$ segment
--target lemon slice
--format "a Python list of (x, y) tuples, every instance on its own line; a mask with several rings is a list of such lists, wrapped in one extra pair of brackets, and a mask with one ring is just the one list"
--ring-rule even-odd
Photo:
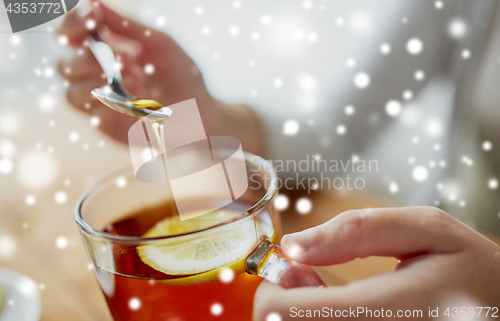
[[(254, 220), (246, 220), (238, 223), (190, 235), (179, 236), (173, 239), (162, 240), (156, 243), (141, 246), (136, 249), (142, 261), (149, 266), (163, 273), (170, 275), (190, 275), (204, 273), (204, 280), (198, 279), (196, 283), (210, 281), (216, 278), (216, 273), (210, 273), (210, 276), (203, 272), (212, 271), (221, 268), (231, 267), (239, 272), (243, 267), (244, 261), (242, 260), (253, 248), (257, 241), (257, 235)], [(241, 212), (226, 210), (218, 210), (211, 213), (183, 222), (177, 218), (169, 217), (160, 221), (142, 236), (151, 237), (182, 234), (206, 228), (228, 220), (241, 214)], [(194, 277), (186, 277), (190, 279)]]

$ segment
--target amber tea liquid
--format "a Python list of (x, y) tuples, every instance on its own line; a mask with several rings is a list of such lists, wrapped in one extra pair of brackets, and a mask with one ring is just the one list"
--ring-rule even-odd
[[(192, 276), (168, 275), (157, 270), (144, 263), (138, 253), (137, 248), (113, 244), (113, 252), (116, 273), (112, 273), (96, 267), (96, 274), (114, 319), (118, 321), (195, 321), (208, 320), (251, 321), (253, 297), (257, 287), (263, 279), (259, 277), (250, 275), (239, 268), (232, 280), (223, 282), (217, 279), (204, 284), (203, 275), (208, 274), (203, 272), (193, 278)], [(164, 205), (145, 209), (129, 215), (120, 220), (109, 225), (104, 231), (111, 234), (129, 236), (142, 236), (159, 221), (171, 215), (171, 204)], [(234, 210), (243, 212), (250, 204), (235, 202), (229, 206)], [(279, 232), (275, 228), (271, 240), (278, 239)], [(169, 285), (173, 280), (182, 285)], [(258, 215), (269, 216), (268, 211)]]

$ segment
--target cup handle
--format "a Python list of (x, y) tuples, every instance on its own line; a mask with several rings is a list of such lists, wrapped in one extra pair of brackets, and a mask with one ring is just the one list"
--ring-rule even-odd
[(313, 268), (307, 265), (292, 261), (284, 255), (280, 247), (266, 239), (258, 245), (256, 249), (247, 257), (245, 265), (247, 273), (259, 276), (275, 284), (282, 286), (283, 288), (314, 287), (326, 286), (326, 284)]

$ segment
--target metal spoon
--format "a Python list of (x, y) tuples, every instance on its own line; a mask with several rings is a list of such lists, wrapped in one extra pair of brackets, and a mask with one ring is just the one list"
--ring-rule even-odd
[(158, 110), (153, 110), (137, 107), (131, 102), (137, 98), (127, 92), (124, 87), (122, 81), (122, 76), (112, 50), (109, 45), (104, 42), (95, 31), (88, 40), (89, 47), (99, 63), (107, 78), (108, 84), (102, 87), (92, 90), (91, 93), (104, 104), (114, 110), (127, 115), (140, 118), (145, 117), (152, 122), (158, 122), (170, 118), (172, 114), (172, 110), (166, 106)]

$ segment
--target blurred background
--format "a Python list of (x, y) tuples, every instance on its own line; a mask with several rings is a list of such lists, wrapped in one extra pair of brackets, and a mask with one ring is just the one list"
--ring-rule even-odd
[[(308, 157), (329, 160), (377, 160), (378, 171), (356, 174), (367, 182), (361, 193), (394, 205), (437, 205), (473, 227), (500, 234), (500, 213), (498, 179), (500, 109), (498, 105), (500, 71), (500, 27), (496, 1), (425, 0), (343, 1), (329, 0), (282, 1), (211, 1), (108, 0), (103, 1), (118, 12), (171, 35), (192, 58), (200, 69), (211, 94), (222, 101), (245, 103), (255, 108), (264, 123), (268, 148), (264, 156), (274, 160), (304, 159)], [(109, 138), (99, 131), (99, 120), (72, 108), (65, 99), (66, 83), (57, 72), (56, 61), (71, 50), (56, 32), (62, 18), (23, 32), (12, 34), (5, 10), (0, 9), (0, 265), (10, 266), (31, 277), (43, 295), (48, 297), (66, 289), (85, 288), (94, 281), (73, 216), (73, 208), (79, 196), (85, 189), (116, 170), (130, 166), (128, 147)], [(62, 302), (44, 301), (44, 310), (72, 309), (84, 313), (105, 306), (101, 297), (88, 297), (80, 303), (61, 295)], [(314, 216), (315, 204), (306, 197), (299, 213)], [(296, 203), (280, 198), (280, 208), (295, 211)], [(65, 273), (49, 273), (46, 269), (36, 270), (39, 264), (52, 266)], [(329, 191), (339, 193), (353, 193), (349, 191)]]

